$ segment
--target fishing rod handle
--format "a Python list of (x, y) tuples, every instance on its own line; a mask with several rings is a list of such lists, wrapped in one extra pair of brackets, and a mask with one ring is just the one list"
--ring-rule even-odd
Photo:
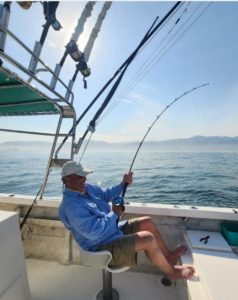
[(123, 186), (123, 190), (122, 195), (123, 201), (124, 199), (124, 198), (128, 185), (128, 184), (126, 181)]

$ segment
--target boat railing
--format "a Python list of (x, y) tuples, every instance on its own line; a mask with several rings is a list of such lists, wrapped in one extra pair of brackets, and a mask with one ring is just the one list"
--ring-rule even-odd
[[(34, 72), (30, 70), (30, 67), (26, 67), (26, 61), (21, 61), (17, 58), (5, 47), (0, 50), (0, 66), (3, 72), (5, 72), (9, 78), (14, 78), (20, 82), (22, 87), (24, 86), (35, 92), (40, 96), (52, 104), (56, 107), (55, 112), (51, 112), (51, 114), (58, 114), (60, 115), (55, 134), (53, 134), (54, 138), (51, 149), (43, 181), (39, 195), (40, 199), (42, 198), (44, 193), (51, 167), (60, 167), (65, 161), (73, 159), (73, 149), (75, 141), (76, 115), (73, 105), (74, 98), (74, 94), (71, 90), (55, 72), (33, 51), (10, 30), (0, 23), (0, 32), (2, 37), (6, 40), (11, 39), (18, 47), (19, 52), (23, 50), (26, 54), (31, 56), (30, 59), (34, 59), (37, 65), (39, 64), (38, 68)], [(60, 136), (67, 136), (71, 137), (71, 149), (68, 158), (58, 158), (57, 143)], [(44, 79), (40, 78), (36, 75), (40, 72), (46, 72), (54, 77), (60, 85), (59, 84), (56, 91), (50, 84), (51, 78), (50, 78), (49, 83)], [(60, 131), (62, 124), (63, 118), (71, 118), (73, 131), (62, 135)], [(41, 112), (39, 113), (34, 113), (32, 114), (40, 115), (45, 114)], [(10, 88), (8, 83), (3, 89)], [(13, 53), (18, 53), (15, 49)], [(14, 88), (14, 83), (11, 87)], [(26, 133), (33, 133), (31, 132), (25, 132)], [(20, 132), (19, 130), (14, 132)]]
[[(14, 34), (8, 29), (2, 25), (0, 23), (0, 30), (4, 32), (8, 38), (9, 37), (10, 37), (19, 45), (39, 63), (45, 68), (38, 68), (35, 73), (32, 72), (26, 67), (21, 63), (12, 57), (13, 56), (8, 55), (6, 51), (0, 51), (0, 56), (3, 58), (19, 70), (23, 72), (27, 75), (29, 76), (28, 83), (31, 83), (32, 79), (33, 79), (43, 87), (47, 89), (48, 91), (52, 93), (60, 100), (68, 105), (72, 106), (74, 99), (74, 94), (70, 89), (63, 81), (60, 77), (58, 77), (50, 67), (28, 47)], [(36, 74), (43, 71), (48, 72), (64, 87), (65, 93), (69, 93), (71, 95), (70, 96), (69, 100), (65, 99), (67, 98), (55, 90), (46, 82), (39, 78)]]
[[(77, 42), (83, 30), (85, 22), (91, 15), (95, 1), (90, 1), (86, 4), (68, 44), (60, 63), (56, 64), (54, 72), (40, 57), (42, 49), (50, 27), (59, 32), (61, 25), (57, 20), (55, 14), (58, 5), (57, 1), (48, 2), (42, 2), (46, 22), (43, 26), (43, 30), (39, 41), (35, 42), (34, 49), (32, 50), (8, 28), (11, 11), (11, 2), (5, 2), (0, 7), (0, 63), (2, 90), (2, 95), (6, 96), (5, 90), (12, 84), (28, 92), (27, 96), (33, 95), (29, 102), (26, 97), (19, 98), (19, 94), (15, 91), (13, 97), (13, 105), (8, 92), (8, 102), (4, 101), (0, 107), (0, 116), (56, 114), (60, 115), (48, 163), (43, 185), (40, 194), (41, 199), (51, 167), (61, 166), (65, 161), (73, 159), (77, 145), (75, 143), (76, 127), (77, 127), (75, 110), (73, 106), (74, 99), (73, 86), (79, 71), (83, 77), (84, 88), (88, 88), (86, 78), (92, 73), (87, 63), (92, 49), (105, 17), (112, 3), (109, 1), (104, 3), (98, 17), (90, 36), (83, 52), (78, 49)], [(58, 145), (58, 137), (62, 136), (60, 132), (62, 120), (65, 118), (71, 118), (72, 122), (72, 127), (65, 137), (72, 137), (71, 146), (70, 157), (65, 159), (58, 157), (59, 152), (66, 143), (66, 138)], [(59, 76), (60, 72), (65, 60), (69, 54), (75, 63), (76, 62), (75, 70), (72, 78), (67, 85)], [(12, 53), (13, 48), (5, 43), (9, 41), (17, 45)], [(57, 23), (56, 28), (52, 22), (52, 17)], [(23, 56), (19, 58), (19, 53), (23, 52)], [(30, 55), (30, 60), (23, 58)], [(11, 66), (11, 70), (7, 69), (9, 63)], [(36, 101), (41, 102), (36, 106)], [(37, 75), (41, 73), (41, 78)], [(28, 67), (25, 63), (29, 63)], [(34, 132), (27, 132), (32, 134)]]

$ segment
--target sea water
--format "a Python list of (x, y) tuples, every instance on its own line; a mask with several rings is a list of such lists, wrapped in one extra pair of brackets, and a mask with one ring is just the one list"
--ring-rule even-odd
[[(217, 152), (217, 153), (210, 152), (190, 153), (186, 152), (182, 153), (171, 152), (167, 153), (147, 151), (139, 154), (133, 166), (134, 177), (134, 181), (132, 185), (128, 187), (125, 197), (125, 201), (130, 202), (139, 202), (186, 205), (229, 207), (238, 207), (238, 165), (237, 161), (238, 153), (234, 152), (226, 153)], [(6, 152), (2, 151), (0, 154), (0, 171), (1, 175), (0, 186), (0, 193), (32, 195), (36, 195), (42, 183), (47, 163), (48, 156), (44, 153), (16, 151)], [(124, 173), (128, 171), (134, 154), (130, 151), (109, 151), (105, 152), (101, 151), (93, 151), (86, 153), (82, 161), (84, 166), (93, 170), (94, 172), (88, 176), (88, 182), (99, 185), (104, 189), (120, 182)], [(62, 185), (59, 169), (52, 169), (50, 173), (44, 196), (61, 198), (62, 192)]]

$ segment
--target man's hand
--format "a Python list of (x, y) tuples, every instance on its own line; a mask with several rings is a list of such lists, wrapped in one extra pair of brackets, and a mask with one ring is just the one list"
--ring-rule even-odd
[(123, 215), (123, 213), (122, 206), (120, 205), (112, 205), (112, 211), (117, 214), (119, 218)]
[(125, 184), (129, 185), (132, 184), (133, 180), (132, 176), (133, 178), (133, 172), (129, 172), (125, 174), (124, 174), (123, 178), (122, 183)]

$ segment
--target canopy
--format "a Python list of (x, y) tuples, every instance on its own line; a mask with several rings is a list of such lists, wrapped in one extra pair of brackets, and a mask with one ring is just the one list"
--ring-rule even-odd
[(32, 115), (55, 114), (60, 114), (56, 104), (52, 103), (50, 99), (36, 89), (31, 86), (26, 82), (17, 77), (15, 74), (4, 68), (0, 66), (0, 116), (17, 116)]

